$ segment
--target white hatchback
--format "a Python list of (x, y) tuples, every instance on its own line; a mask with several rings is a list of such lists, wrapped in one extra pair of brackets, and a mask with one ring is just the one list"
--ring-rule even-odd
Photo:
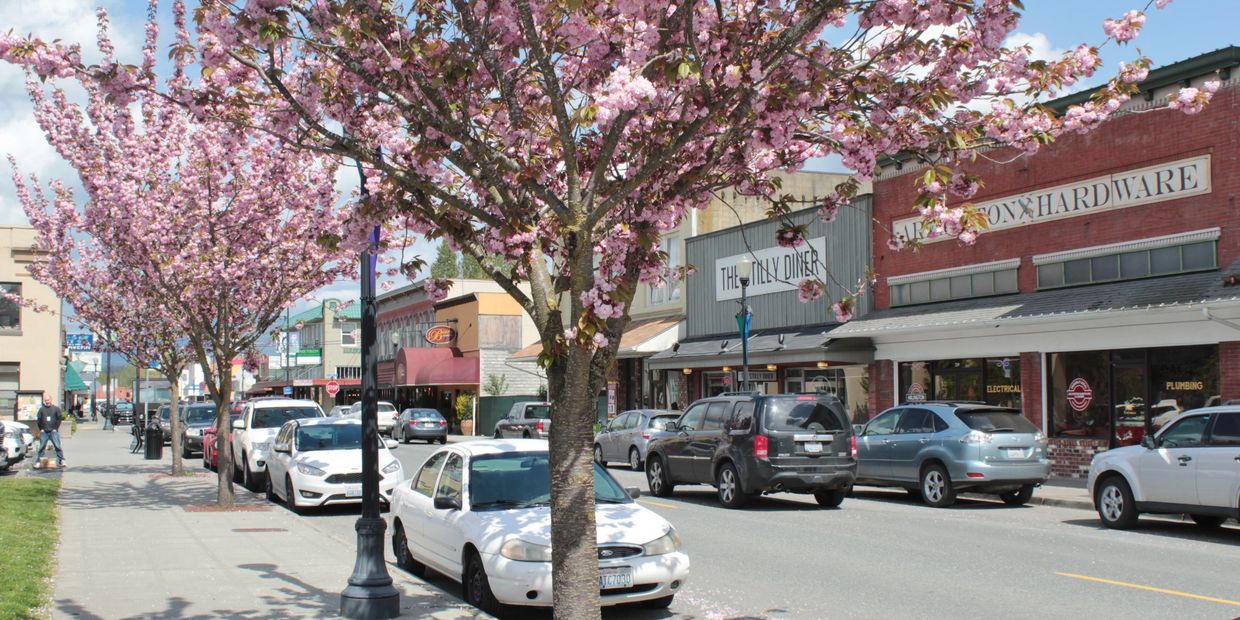
[[(392, 497), (393, 549), (400, 566), (420, 577), (428, 567), (463, 584), (466, 601), (493, 615), (506, 605), (551, 606), (552, 598), (549, 455), (546, 440), (515, 439), (478, 441), (448, 445), (433, 453), (408, 483), (399, 486)], [(596, 538), (602, 606), (641, 601), (652, 607), (667, 607), (684, 585), (689, 575), (689, 559), (674, 528), (663, 518), (633, 501), (631, 494), (598, 464), (594, 464), (596, 496)]]
[[(309, 507), (362, 502), (362, 426), (360, 420), (345, 418), (309, 418), (289, 421), (283, 425), (275, 437), (267, 464), (266, 498), (274, 502), (282, 499), (293, 512), (300, 513)], [(404, 479), (400, 462), (388, 450), (396, 442), (380, 440), (378, 458), (380, 499), (389, 504), (393, 491)]]
[(1103, 525), (1110, 528), (1125, 529), (1135, 525), (1140, 513), (1188, 514), (1202, 527), (1217, 527), (1228, 518), (1240, 519), (1240, 407), (1224, 406), (1192, 410), (1179, 415), (1154, 435), (1146, 435), (1139, 446), (1126, 446), (1095, 455), (1090, 466), (1088, 487)]

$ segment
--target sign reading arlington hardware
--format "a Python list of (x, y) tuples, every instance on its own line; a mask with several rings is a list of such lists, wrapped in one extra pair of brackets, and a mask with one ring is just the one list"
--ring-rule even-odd
[[(992, 231), (1117, 209), (1211, 193), (1210, 155), (1203, 155), (1139, 169), (1131, 170), (979, 203), (975, 207), (985, 213)], [(926, 240), (920, 228), (921, 217), (912, 217), (895, 221), (892, 230), (908, 239), (919, 238), (926, 243), (951, 239), (948, 235)]]
[(748, 255), (754, 262), (752, 274), (746, 293), (750, 297), (773, 293), (796, 290), (801, 280), (808, 278), (823, 279), (825, 270), (826, 240), (825, 236), (810, 239), (798, 248), (774, 247), (754, 251), (751, 255), (747, 253), (720, 258), (715, 260), (716, 301), (739, 299), (741, 295), (741, 285), (736, 273), (736, 263)]

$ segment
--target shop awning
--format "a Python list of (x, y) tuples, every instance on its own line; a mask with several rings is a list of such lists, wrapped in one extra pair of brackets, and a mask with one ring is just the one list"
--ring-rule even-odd
[[(647, 357), (667, 349), (677, 341), (679, 326), (684, 317), (675, 316), (632, 321), (623, 332), (617, 354), (618, 359)], [(542, 342), (537, 342), (510, 355), (509, 361), (536, 361), (542, 350)]]
[[(751, 334), (749, 341), (749, 365), (803, 363), (825, 361), (848, 364), (872, 362), (874, 349), (868, 338), (836, 338), (831, 331), (833, 326), (829, 325), (799, 330), (765, 330)], [(741, 337), (733, 336), (681, 341), (672, 347), (651, 357), (648, 365), (653, 369), (707, 368), (725, 366), (739, 366), (743, 361)]]
[(80, 376), (77, 370), (70, 364), (66, 366), (64, 379), (65, 383), (64, 390), (70, 392), (89, 391), (89, 386), (87, 386)]
[(398, 386), (427, 386), (478, 385), (480, 381), (480, 359), (475, 357), (462, 357), (458, 349), (446, 347), (404, 347), (399, 350), (396, 359), (392, 384)]

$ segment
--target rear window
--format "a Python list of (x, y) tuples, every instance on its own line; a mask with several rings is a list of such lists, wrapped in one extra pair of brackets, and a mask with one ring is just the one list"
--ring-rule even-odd
[(413, 419), (428, 419), (437, 420), (443, 418), (437, 411), (431, 410), (418, 410), (412, 412), (409, 416)]
[(815, 400), (797, 400), (780, 398), (767, 400), (765, 410), (764, 429), (775, 431), (839, 431), (845, 429), (845, 420), (828, 406), (827, 401)]
[(666, 430), (669, 424), (675, 422), (679, 416), (677, 415), (670, 415), (666, 416), (656, 416), (650, 420), (649, 428), (652, 430)]
[(959, 409), (954, 414), (971, 429), (989, 433), (1035, 433), (1040, 430), (1021, 415), (1019, 411), (1013, 410), (971, 410)]
[(525, 409), (525, 418), (530, 419), (550, 419), (550, 407), (545, 405), (540, 405), (536, 406), (527, 406)]

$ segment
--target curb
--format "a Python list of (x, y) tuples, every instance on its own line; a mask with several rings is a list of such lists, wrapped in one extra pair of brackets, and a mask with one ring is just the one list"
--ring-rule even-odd
[[(1044, 497), (1040, 496), (1036, 494), (1030, 499), (1029, 504), (1034, 505), (1042, 505), (1083, 510), (1092, 512), (1095, 508), (1090, 501), (1079, 499), (1071, 499), (1051, 497)], [(992, 501), (998, 498), (993, 495), (970, 493), (961, 493), (960, 497), (972, 500)]]

